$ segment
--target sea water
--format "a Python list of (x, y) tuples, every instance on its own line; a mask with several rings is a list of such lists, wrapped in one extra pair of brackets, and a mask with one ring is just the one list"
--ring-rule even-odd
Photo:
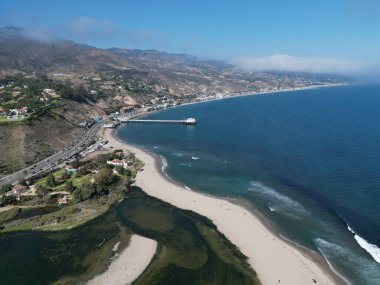
[(118, 129), (118, 137), (158, 155), (164, 162), (163, 169), (166, 174), (189, 189), (223, 197), (238, 198), (249, 202), (267, 219), (269, 224), (285, 238), (320, 253), (327, 261), (333, 270), (351, 284), (380, 284), (380, 89), (380, 85), (354, 85), (239, 97), (177, 107), (150, 114), (145, 118), (154, 119), (181, 119), (194, 116), (197, 120), (197, 126), (171, 125), (128, 124)]

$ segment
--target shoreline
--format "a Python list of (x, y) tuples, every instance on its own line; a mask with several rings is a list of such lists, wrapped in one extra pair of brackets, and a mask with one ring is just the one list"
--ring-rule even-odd
[(85, 284), (90, 285), (105, 285), (109, 284), (118, 285), (130, 284), (136, 280), (145, 270), (148, 267), (157, 251), (157, 242), (153, 240), (134, 234), (132, 236), (128, 246), (119, 253), (117, 253), (120, 242), (116, 243), (113, 249), (114, 255), (111, 262), (106, 271), (94, 277)]
[(336, 84), (322, 85), (316, 85), (305, 87), (295, 88), (291, 89), (291, 88), (272, 91), (256, 92), (252, 92), (234, 93), (227, 95), (225, 96), (227, 97), (209, 99), (205, 100), (188, 102), (173, 106), (171, 106), (161, 109), (150, 111), (144, 111), (140, 113), (135, 114), (129, 117), (130, 118), (134, 118), (143, 116), (156, 113), (157, 112), (164, 111), (168, 109), (191, 105), (223, 100), (236, 98), (248, 96), (262, 95), (273, 94), (284, 92), (300, 91), (311, 90), (320, 88), (337, 87), (347, 86), (349, 84), (347, 83), (334, 83)]
[[(153, 196), (180, 208), (190, 210), (208, 218), (217, 226), (218, 230), (226, 236), (232, 243), (236, 245), (247, 258), (250, 265), (257, 273), (260, 280), (264, 285), (277, 283), (293, 285), (298, 284), (346, 284), (334, 271), (323, 257), (316, 252), (298, 247), (293, 243), (284, 239), (273, 231), (263, 217), (256, 212), (248, 209), (243, 205), (234, 203), (229, 199), (216, 197), (187, 189), (183, 186), (162, 173), (157, 157), (129, 144), (120, 141), (116, 136), (116, 132), (112, 130), (104, 130), (104, 137), (115, 147), (124, 147), (135, 153), (137, 157), (145, 163), (144, 170), (138, 173), (136, 180), (136, 185), (149, 195)], [(238, 227), (236, 221), (241, 223)]]
[[(311, 90), (320, 88), (335, 87), (347, 86), (349, 84), (347, 83), (333, 83), (335, 84), (323, 85), (315, 85), (306, 87), (294, 88), (287, 88), (273, 91), (253, 92), (234, 93), (227, 95), (225, 95), (226, 97), (210, 99), (208, 100), (189, 102), (181, 104), (176, 106), (169, 107), (167, 108), (172, 108), (182, 106), (190, 105), (194, 104), (227, 99), (235, 98), (248, 96), (261, 95), (274, 94), (284, 92), (300, 91)], [(160, 111), (162, 110), (158, 110), (156, 111)], [(139, 114), (140, 115), (135, 115), (137, 116), (141, 115)]]

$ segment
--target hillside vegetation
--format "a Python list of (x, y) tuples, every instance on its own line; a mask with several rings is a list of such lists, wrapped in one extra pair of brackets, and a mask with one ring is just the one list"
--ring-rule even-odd
[[(78, 124), (94, 115), (101, 115), (117, 111), (124, 107), (149, 106), (158, 102), (163, 103), (178, 104), (195, 100), (201, 96), (229, 95), (239, 93), (272, 91), (291, 88), (299, 88), (318, 85), (325, 85), (344, 82), (348, 79), (334, 75), (324, 75), (266, 72), (244, 72), (235, 66), (223, 61), (206, 60), (184, 54), (171, 54), (154, 50), (102, 49), (65, 40), (53, 41), (43, 41), (30, 38), (24, 30), (13, 27), (0, 28), (0, 153), (0, 175), (12, 172), (47, 156), (65, 145), (82, 131)], [(10, 119), (4, 116), (11, 114), (10, 109), (28, 107), (28, 114), (24, 116), (15, 116)]]

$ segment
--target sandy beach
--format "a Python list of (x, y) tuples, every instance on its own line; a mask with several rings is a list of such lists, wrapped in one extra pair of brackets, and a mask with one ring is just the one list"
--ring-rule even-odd
[(122, 143), (114, 137), (112, 130), (103, 130), (103, 135), (114, 148), (127, 148), (145, 163), (143, 171), (139, 172), (136, 179), (136, 184), (148, 194), (183, 209), (191, 210), (212, 220), (219, 230), (246, 255), (251, 266), (258, 274), (259, 278), (263, 285), (282, 284), (294, 285), (313, 284), (343, 284), (328, 268), (328, 265), (319, 264), (302, 251), (271, 232), (255, 215), (243, 207), (221, 198), (214, 197), (188, 190), (171, 182), (165, 178), (157, 167), (155, 157), (135, 147)]
[[(106, 285), (110, 284), (117, 285), (121, 285), (130, 284), (140, 276), (151, 261), (157, 249), (157, 242), (153, 240), (137, 235), (133, 235), (127, 248), (122, 251), (111, 263), (107, 270), (103, 273), (94, 277), (86, 284), (93, 285)], [(118, 245), (116, 244), (113, 251), (117, 251)]]

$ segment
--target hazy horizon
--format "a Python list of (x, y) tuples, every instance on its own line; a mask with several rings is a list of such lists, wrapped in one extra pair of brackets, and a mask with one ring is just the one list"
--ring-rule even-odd
[(24, 28), (30, 36), (39, 39), (66, 39), (101, 48), (153, 49), (173, 53), (185, 53), (204, 58), (226, 60), (248, 71), (280, 71), (326, 73), (335, 73), (360, 76), (370, 74), (376, 78), (380, 69), (380, 20), (380, 2), (376, 1), (286, 1), (243, 1), (238, 4), (228, 1), (193, 1), (189, 3), (174, 3), (170, 1), (161, 1), (157, 3), (153, 1), (115, 1), (107, 5), (100, 1), (78, 1), (74, 3), (41, 1), (11, 1), (5, 0), (0, 13), (0, 26), (12, 26)]

